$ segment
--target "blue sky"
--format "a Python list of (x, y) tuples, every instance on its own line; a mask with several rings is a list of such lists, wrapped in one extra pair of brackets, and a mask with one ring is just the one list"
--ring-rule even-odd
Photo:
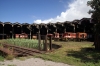
[[(55, 21), (54, 22), (58, 20), (58, 21), (62, 21), (66, 19), (61, 20), (63, 16), (67, 19), (66, 12), (67, 11), (69, 11), (67, 10), (73, 8), (71, 7), (76, 7), (74, 6), (73, 6), (73, 3), (75, 6), (75, 2), (79, 3), (78, 2), (80, 3), (79, 0), (74, 1), (76, 0), (0, 0), (0, 21), (3, 22), (8, 22), (8, 21), (13, 23), (15, 22), (24, 23), (26, 22), (32, 24), (33, 22), (38, 23), (36, 22), (43, 23), (52, 21), (51, 22)], [(70, 6), (71, 4), (72, 4), (72, 6)], [(64, 15), (65, 13), (65, 16)]]
[(55, 16), (61, 13), (61, 12), (66, 10), (66, 7), (64, 7), (65, 3), (66, 5), (68, 1), (69, 2), (68, 0), (63, 0), (63, 2), (62, 2), (59, 0), (0, 0), (0, 21), (5, 22), (9, 21), (12, 22), (18, 22), (22, 23), (27, 22), (31, 23), (35, 20), (38, 19), (42, 19), (42, 20), (50, 18), (57, 17)]

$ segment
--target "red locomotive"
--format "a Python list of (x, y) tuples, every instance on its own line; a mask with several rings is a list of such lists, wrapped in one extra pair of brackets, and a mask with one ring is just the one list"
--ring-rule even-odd
[(67, 32), (59, 35), (59, 33), (55, 33), (54, 35), (54, 39), (59, 39), (67, 41), (72, 40), (78, 40), (79, 41), (88, 39), (87, 38), (87, 33), (78, 32), (76, 33), (71, 32)]

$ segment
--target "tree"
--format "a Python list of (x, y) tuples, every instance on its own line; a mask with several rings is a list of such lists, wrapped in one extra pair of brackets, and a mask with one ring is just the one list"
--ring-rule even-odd
[(95, 27), (94, 32), (95, 36), (94, 41), (95, 48), (96, 50), (100, 50), (100, 0), (90, 0), (92, 1), (88, 1), (87, 4), (93, 9), (89, 11), (89, 13), (92, 13), (91, 19), (92, 17), (95, 21)]

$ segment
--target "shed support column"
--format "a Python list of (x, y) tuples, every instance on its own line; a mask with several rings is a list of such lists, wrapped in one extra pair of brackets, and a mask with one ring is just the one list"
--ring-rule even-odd
[(31, 35), (32, 29), (30, 24), (28, 28), (30, 32), (29, 37), (31, 40)]
[(45, 35), (45, 45), (44, 48), (46, 52), (47, 50), (47, 35)]
[(66, 28), (64, 28), (64, 33), (66, 33)]
[(12, 24), (12, 40), (14, 37), (14, 28)]
[(57, 27), (55, 32), (57, 33)]
[(84, 34), (86, 32), (85, 29), (86, 26), (84, 26), (84, 32), (83, 30)]
[(49, 39), (50, 37), (49, 43), (50, 41), (50, 47), (49, 45), (51, 51), (52, 49), (52, 35), (50, 35)]
[(40, 31), (39, 29), (38, 36), (38, 43), (39, 47), (38, 45), (39, 50), (41, 50), (40, 44), (41, 46), (41, 40)]
[(3, 34), (2, 39), (4, 39), (4, 23), (3, 26)]
[(73, 27), (73, 31), (75, 34), (75, 24)]
[(30, 40), (31, 38), (31, 29), (30, 31)]
[(48, 33), (48, 28), (47, 30), (47, 35)]

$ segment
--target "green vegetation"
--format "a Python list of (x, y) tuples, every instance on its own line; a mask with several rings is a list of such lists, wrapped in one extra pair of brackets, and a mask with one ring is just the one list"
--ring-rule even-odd
[(14, 58), (14, 56), (12, 55), (8, 55), (4, 58), (8, 60), (13, 60)]
[(49, 60), (57, 62), (61, 62), (66, 63), (71, 65), (80, 66), (100, 66), (100, 52), (94, 50), (94, 47), (92, 46), (93, 44), (93, 42), (52, 42), (59, 45), (62, 45), (62, 47), (56, 50), (54, 50), (54, 51), (49, 53), (49, 52), (45, 54), (40, 54), (35, 56), (38, 57), (45, 59), (45, 60)]
[(0, 53), (0, 61), (4, 61), (4, 57), (3, 56), (2, 57)]
[[(95, 50), (94, 51), (94, 46), (92, 46), (93, 44), (93, 42), (62, 42), (58, 41), (58, 42), (53, 41), (52, 43), (55, 44), (62, 46), (61, 48), (55, 50), (54, 48), (52, 52), (48, 52), (45, 54), (39, 54), (35, 55), (35, 57), (39, 57), (45, 59), (45, 60), (49, 60), (57, 62), (61, 62), (66, 63), (71, 65), (80, 66), (100, 66), (100, 52)], [(6, 40), (3, 40), (3, 42), (8, 42), (13, 44), (14, 43), (16, 45), (17, 43), (19, 47), (20, 45), (19, 46), (20, 42), (24, 42), (25, 40), (26, 43), (22, 44), (24, 43), (21, 44), (21, 46), (25, 44), (27, 44), (27, 42), (26, 41), (26, 40), (30, 42), (32, 41), (36, 41), (39, 42), (36, 40), (23, 39), (13, 39), (13, 40), (15, 42), (11, 42), (12, 40), (10, 39)], [(5, 59), (1, 56), (0, 55), (0, 60), (3, 59)], [(18, 42), (16, 41), (19, 40)], [(22, 41), (20, 40), (24, 40)], [(32, 44), (34, 44), (33, 42)]]
[[(14, 45), (28, 48), (38, 49), (38, 40), (34, 40), (26, 39), (8, 39), (4, 40), (0, 40), (0, 47), (3, 47), (2, 43), (5, 43)], [(13, 55), (9, 55), (5, 57), (5, 59), (10, 60), (11, 60), (15, 57)], [(4, 56), (3, 58), (1, 53), (0, 55), (0, 61), (4, 60)], [(41, 44), (41, 50), (43, 48), (43, 44)], [(8, 50), (10, 49), (9, 47)], [(12, 50), (13, 52), (13, 49)]]
[[(0, 52), (0, 61), (4, 61), (4, 58)], [(0, 48), (3, 47), (1, 43), (0, 45)]]
[[(11, 44), (18, 46), (29, 48), (39, 49), (38, 48), (38, 40), (25, 39), (6, 39), (8, 40), (3, 40), (2, 43), (6, 43)], [(42, 49), (43, 48), (43, 44), (41, 44)]]

